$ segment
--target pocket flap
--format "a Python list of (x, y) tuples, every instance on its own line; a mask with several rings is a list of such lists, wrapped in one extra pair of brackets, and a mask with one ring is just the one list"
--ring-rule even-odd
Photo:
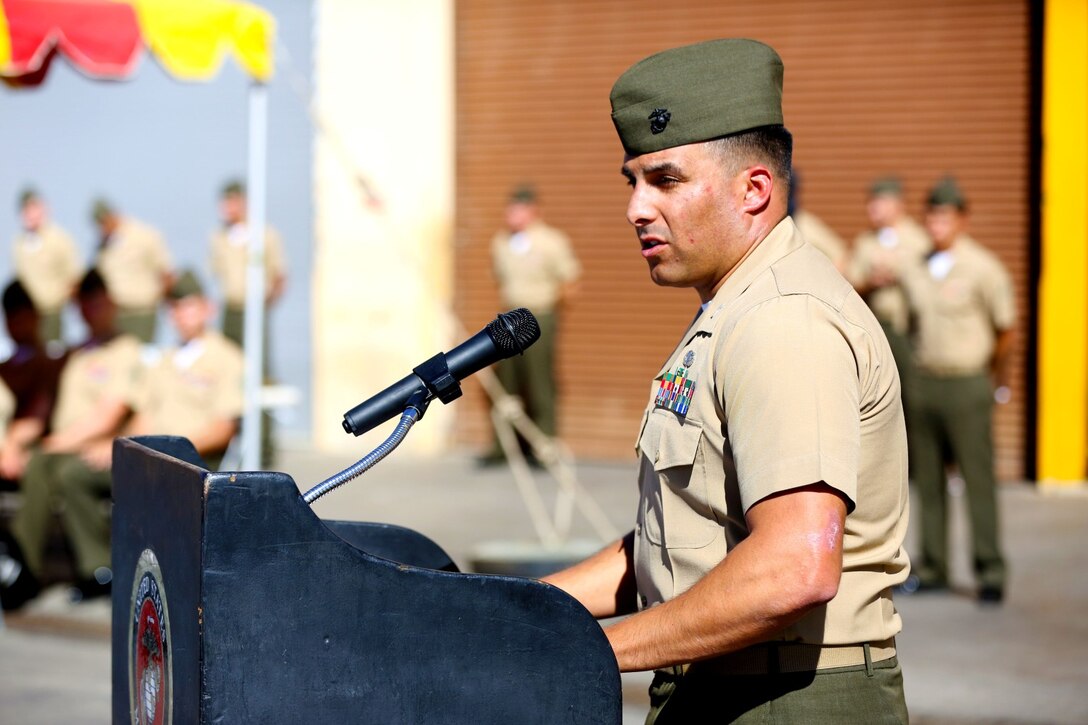
[(670, 411), (655, 411), (654, 416), (666, 417), (670, 420), (655, 421), (662, 427), (653, 460), (655, 470), (659, 471), (678, 466), (691, 466), (695, 461), (702, 432), (701, 425), (698, 421), (681, 419)]

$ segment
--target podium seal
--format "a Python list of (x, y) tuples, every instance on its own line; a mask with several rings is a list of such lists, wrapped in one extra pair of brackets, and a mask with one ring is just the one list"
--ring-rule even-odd
[(129, 642), (129, 687), (131, 722), (135, 725), (169, 725), (172, 720), (172, 654), (167, 603), (160, 566), (153, 551), (146, 548), (141, 554), (136, 566), (131, 600)]

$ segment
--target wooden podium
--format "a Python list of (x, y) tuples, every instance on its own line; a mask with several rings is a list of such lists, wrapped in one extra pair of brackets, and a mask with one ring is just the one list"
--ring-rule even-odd
[(461, 573), (440, 546), (413, 530), (384, 524), (320, 520), (304, 500), (291, 476), (272, 472), (208, 472), (188, 440), (168, 437), (118, 439), (114, 454), (112, 658), (113, 723), (244, 724), (340, 723), (505, 725), (621, 723), (621, 683), (616, 661), (599, 625), (580, 604), (560, 590), (531, 579)]

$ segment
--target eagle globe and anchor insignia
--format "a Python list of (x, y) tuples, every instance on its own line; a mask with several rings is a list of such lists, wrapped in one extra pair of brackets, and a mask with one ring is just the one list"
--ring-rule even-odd
[(129, 687), (131, 722), (135, 725), (169, 725), (172, 720), (172, 676), (169, 616), (160, 567), (153, 551), (145, 548), (136, 565), (131, 603), (129, 653)]
[(650, 124), (650, 132), (655, 135), (662, 133), (666, 128), (671, 118), (671, 114), (666, 108), (655, 108), (648, 117)]

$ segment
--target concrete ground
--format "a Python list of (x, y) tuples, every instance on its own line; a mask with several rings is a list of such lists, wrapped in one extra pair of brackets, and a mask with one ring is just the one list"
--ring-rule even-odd
[[(1083, 488), (1069, 494), (1044, 493), (1029, 485), (1004, 485), (1000, 494), (1005, 544), (1011, 573), (1005, 604), (997, 608), (981, 608), (971, 599), (962, 500), (953, 484), (953, 540), (957, 556), (953, 572), (957, 593), (896, 598), (905, 624), (898, 643), (912, 723), (927, 725), (1088, 723), (1088, 495)], [(477, 469), (469, 454), (454, 454), (438, 460), (411, 460), (394, 454), (371, 471), (316, 501), (315, 508), (322, 517), (382, 521), (415, 528), (440, 543), (463, 569), (470, 569), (488, 546), (537, 546), (530, 511), (508, 467)], [(0, 724), (105, 723), (110, 721), (109, 610), (105, 600), (72, 605), (59, 585), (17, 614), (9, 614), (0, 633)], [(608, 525), (620, 531), (632, 522), (636, 498), (633, 464), (578, 462), (575, 479), (609, 519), (594, 527), (575, 509), (570, 532), (571, 539), (593, 542)], [(294, 476), (303, 491), (351, 464), (354, 460), (302, 450), (284, 451), (278, 468)], [(624, 675), (624, 725), (641, 723), (647, 707), (648, 674)], [(555, 481), (541, 471), (534, 475), (546, 504), (555, 502)], [(913, 527), (908, 547), (916, 547)]]

